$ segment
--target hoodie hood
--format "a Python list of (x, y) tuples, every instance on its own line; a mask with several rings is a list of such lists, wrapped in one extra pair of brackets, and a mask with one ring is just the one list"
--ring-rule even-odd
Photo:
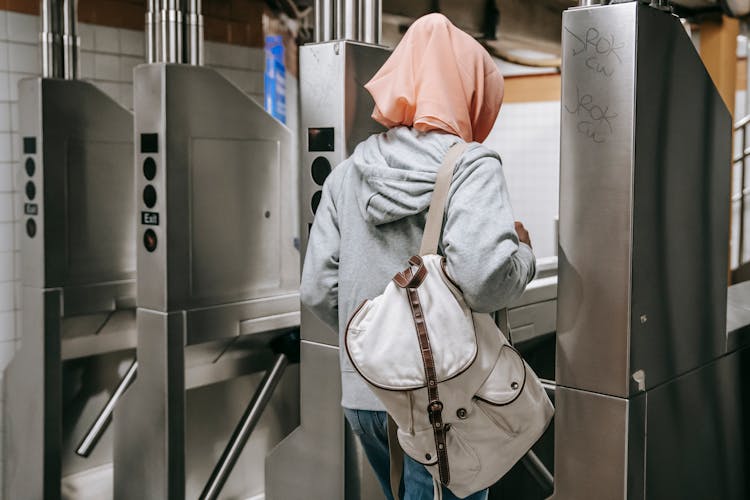
[[(374, 135), (358, 145), (349, 160), (360, 181), (356, 193), (359, 207), (363, 217), (369, 224), (380, 225), (392, 222), (421, 213), (427, 209), (430, 203), (438, 169), (451, 146), (462, 141), (459, 137), (439, 131), (422, 132), (406, 127), (395, 127), (383, 133)], [(462, 169), (474, 156), (495, 155), (479, 144), (472, 144), (458, 163), (458, 169)]]

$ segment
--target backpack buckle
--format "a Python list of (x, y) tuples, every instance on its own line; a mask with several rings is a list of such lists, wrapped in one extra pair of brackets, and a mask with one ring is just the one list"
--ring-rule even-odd
[(429, 403), (427, 410), (431, 424), (435, 425), (435, 422), (441, 420), (441, 415), (443, 408), (443, 404), (440, 400), (436, 400)]

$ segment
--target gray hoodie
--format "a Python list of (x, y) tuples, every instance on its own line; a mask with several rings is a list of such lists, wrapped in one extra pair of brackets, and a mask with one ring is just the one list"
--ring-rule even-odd
[[(418, 253), (427, 209), (429, 205), (437, 172), (448, 149), (461, 139), (455, 136), (436, 131), (424, 133), (405, 127), (398, 127), (370, 137), (357, 146), (352, 156), (334, 169), (324, 184), (322, 197), (309, 238), (300, 291), (302, 303), (339, 333), (339, 345), (343, 345), (343, 334), (350, 315), (363, 300), (379, 295), (395, 274), (407, 267), (407, 258)], [(440, 249), (446, 258), (448, 272), (464, 293), (467, 304), (476, 312), (490, 312), (503, 308), (519, 296), (535, 273), (535, 259), (530, 247), (519, 242), (514, 226), (514, 218), (499, 156), (479, 143), (471, 143), (457, 164), (448, 198)], [(340, 349), (340, 360), (342, 375), (342, 405), (348, 409), (383, 410), (383, 406), (352, 367), (345, 350)]]

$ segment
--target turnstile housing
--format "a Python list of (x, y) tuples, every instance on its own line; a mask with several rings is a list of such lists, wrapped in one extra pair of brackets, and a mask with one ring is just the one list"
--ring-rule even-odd
[[(135, 69), (135, 169), (137, 205), (130, 215), (137, 218), (138, 330), (138, 378), (115, 409), (115, 498), (197, 498), (263, 374), (273, 361), (272, 343), (280, 334), (299, 327), (298, 179), (289, 130), (263, 110), (253, 99), (215, 71), (205, 67), (162, 63), (141, 65)], [(298, 368), (289, 367), (241, 457), (221, 495), (246, 498), (263, 492), (265, 454), (298, 423)]]
[(4, 438), (4, 498), (60, 498), (62, 477), (112, 463), (112, 442), (107, 433), (94, 454), (83, 460), (73, 450), (117, 382), (122, 365), (132, 358), (135, 345), (135, 266), (134, 225), (129, 214), (133, 209), (132, 142), (133, 114), (88, 82), (34, 78), (19, 83), (20, 130), (22, 137), (21, 177), (23, 181), (22, 236), (22, 346), (5, 370)]
[(728, 349), (726, 321), (729, 193), (732, 124), (730, 114), (678, 18), (637, 1), (614, 5), (572, 8), (563, 15), (559, 283), (556, 362), (555, 499), (638, 499), (685, 498), (748, 498), (750, 487), (743, 478), (748, 473), (747, 436), (741, 416), (750, 395), (739, 374), (747, 371), (748, 350)]
[[(369, 498), (379, 498), (380, 490), (356, 439), (347, 428), (340, 405), (341, 391), (339, 360), (338, 335), (303, 306), (301, 312), (301, 425), (269, 454), (266, 469), (266, 500)], [(300, 84), (301, 212), (302, 256), (327, 174), (350, 155), (358, 143), (383, 128), (371, 119), (374, 103), (364, 85), (384, 63), (390, 52), (384, 47), (348, 41), (332, 41), (300, 47)]]

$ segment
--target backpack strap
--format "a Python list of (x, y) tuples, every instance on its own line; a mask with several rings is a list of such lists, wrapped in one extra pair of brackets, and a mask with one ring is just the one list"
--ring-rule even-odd
[(453, 145), (448, 151), (438, 172), (431, 201), (429, 208), (419, 255), (428, 255), (437, 253), (443, 222), (444, 213), (451, 182), (457, 161), (468, 147), (468, 143), (460, 142)]

